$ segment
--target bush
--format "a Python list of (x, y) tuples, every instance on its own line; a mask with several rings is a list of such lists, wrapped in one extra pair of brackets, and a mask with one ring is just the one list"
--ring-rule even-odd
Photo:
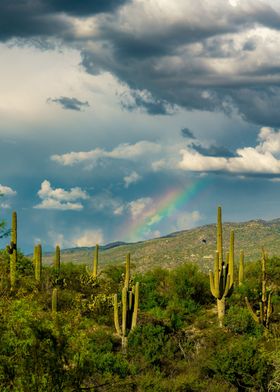
[(272, 368), (270, 364), (263, 355), (257, 339), (245, 337), (239, 337), (238, 339), (234, 339), (216, 347), (208, 360), (208, 375), (214, 376), (218, 376), (225, 380), (234, 386), (240, 391), (245, 391), (251, 388), (255, 391), (263, 392), (267, 391), (268, 383)]
[(256, 324), (248, 310), (245, 308), (241, 308), (235, 305), (230, 307), (227, 312), (224, 321), (226, 327), (232, 332), (237, 334), (241, 334), (245, 333), (250, 334), (261, 336), (263, 329), (260, 325)]
[(141, 354), (148, 365), (159, 366), (162, 360), (167, 354), (166, 348), (169, 338), (167, 329), (164, 326), (151, 324), (147, 324), (145, 325), (141, 325), (137, 327), (133, 331), (129, 336), (129, 354), (133, 356)]

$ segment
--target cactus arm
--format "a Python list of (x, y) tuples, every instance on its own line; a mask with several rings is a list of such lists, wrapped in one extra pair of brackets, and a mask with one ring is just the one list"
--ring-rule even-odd
[(216, 291), (217, 292), (218, 292), (219, 284), (219, 253), (217, 250), (215, 255), (214, 270), (214, 284)]
[(137, 318), (139, 305), (139, 282), (137, 282), (135, 286), (135, 291), (134, 304), (134, 308), (132, 317), (132, 321), (131, 330), (133, 330), (136, 326), (137, 322)]
[(123, 306), (122, 313), (122, 335), (125, 336), (126, 336), (126, 332), (127, 328), (126, 329), (127, 315), (127, 290), (125, 286), (122, 290), (122, 308)]
[(226, 283), (226, 276), (225, 278), (226, 270), (226, 266), (224, 265), (223, 264), (222, 269), (220, 274), (219, 287), (219, 298), (220, 300), (223, 296), (224, 291)]
[(121, 336), (121, 331), (119, 323), (118, 310), (118, 303), (117, 294), (114, 294), (113, 298), (114, 310), (114, 322), (117, 334), (120, 336)]
[(231, 284), (231, 276), (229, 275), (227, 275), (226, 284), (224, 290), (223, 297), (225, 297), (229, 296), (230, 288), (232, 287)]
[(210, 283), (210, 289), (212, 294), (215, 298), (219, 298), (218, 297), (217, 293), (218, 294), (215, 288), (214, 281), (214, 275), (212, 271), (210, 269), (209, 273)]
[(252, 308), (251, 303), (250, 305), (249, 301), (247, 297), (245, 297), (245, 301), (248, 309), (251, 315), (255, 322), (259, 324), (260, 323), (260, 319), (255, 313)]
[(129, 301), (128, 306), (128, 310), (131, 311), (132, 311), (133, 307), (134, 294), (134, 290), (135, 290), (133, 286), (133, 291), (129, 291), (128, 300), (129, 300), (128, 303)]

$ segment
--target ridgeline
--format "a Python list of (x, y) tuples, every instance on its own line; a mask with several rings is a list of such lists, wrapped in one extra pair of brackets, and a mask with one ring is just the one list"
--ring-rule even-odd
[[(142, 272), (147, 271), (157, 266), (172, 269), (186, 262), (195, 262), (203, 271), (207, 271), (213, 264), (216, 247), (216, 224), (211, 224), (193, 229), (176, 232), (163, 237), (150, 240), (133, 243), (128, 243), (118, 242), (104, 246), (100, 246), (100, 267), (111, 264), (117, 264), (124, 263), (127, 253), (130, 253), (133, 267), (137, 271)], [(280, 245), (280, 218), (269, 221), (259, 220), (252, 220), (247, 222), (235, 223), (223, 223), (223, 229), (225, 246), (229, 247), (230, 228), (235, 232), (235, 255), (238, 259), (240, 250), (244, 248), (245, 256), (245, 262), (261, 259), (261, 248), (264, 247), (270, 256), (279, 255)], [(66, 249), (61, 251), (61, 261), (92, 265), (93, 247), (78, 248)], [(47, 252), (43, 257), (43, 262), (50, 265), (53, 261), (53, 254)]]

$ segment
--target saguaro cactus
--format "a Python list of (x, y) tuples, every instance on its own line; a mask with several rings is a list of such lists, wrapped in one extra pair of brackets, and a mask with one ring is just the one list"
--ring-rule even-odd
[(59, 270), (60, 268), (61, 255), (60, 254), (60, 249), (59, 245), (56, 245), (55, 256), (54, 263), (54, 267)]
[(120, 327), (119, 318), (118, 305), (118, 301), (117, 294), (114, 295), (114, 321), (117, 334), (119, 335), (122, 341), (122, 349), (125, 354), (127, 347), (127, 338), (129, 334), (135, 327), (137, 323), (137, 318), (139, 303), (139, 281), (132, 288), (130, 291), (125, 285), (122, 290), (122, 324)]
[(225, 298), (231, 295), (233, 290), (234, 270), (234, 233), (235, 232), (231, 231), (230, 236), (230, 247), (229, 252), (226, 256), (226, 264), (223, 260), (223, 254), (222, 231), (222, 214), (221, 207), (218, 207), (217, 220), (217, 248), (214, 265), (214, 272), (209, 271), (210, 279), (210, 287), (212, 295), (217, 299), (217, 309), (219, 324), (222, 327), (225, 314)]
[(7, 250), (10, 255), (10, 280), (11, 290), (13, 290), (15, 286), (16, 280), (16, 274), (17, 254), (17, 213), (14, 211), (12, 214), (12, 221), (11, 236), (11, 240), (10, 245), (7, 246)]
[(99, 257), (99, 246), (100, 245), (96, 244), (95, 249), (93, 261), (93, 272), (92, 274), (93, 278), (97, 278), (98, 265)]
[(261, 300), (259, 303), (259, 310), (255, 313), (247, 297), (244, 297), (249, 311), (254, 320), (259, 324), (262, 324), (268, 331), (270, 319), (273, 311), (272, 302), (271, 304), (272, 291), (267, 289), (267, 277), (266, 270), (267, 256), (263, 248), (262, 253), (262, 257), (261, 261), (262, 267), (261, 277), (262, 283), (262, 287)]
[(35, 254), (35, 279), (37, 283), (39, 283), (41, 282), (42, 264), (42, 248), (41, 244), (38, 244), (35, 248), (34, 252)]
[(240, 287), (243, 283), (244, 279), (244, 252), (242, 249), (240, 252), (239, 268), (239, 272), (238, 281)]

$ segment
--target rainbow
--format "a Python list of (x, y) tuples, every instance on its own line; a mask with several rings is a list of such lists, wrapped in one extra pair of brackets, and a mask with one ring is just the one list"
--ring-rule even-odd
[(209, 179), (205, 177), (191, 184), (184, 188), (174, 189), (168, 191), (164, 195), (150, 203), (150, 207), (146, 208), (142, 213), (138, 215), (133, 219), (126, 223), (125, 228), (122, 233), (121, 237), (128, 241), (139, 240), (143, 239), (145, 233), (155, 228), (161, 221), (174, 215), (178, 215), (183, 206), (185, 208), (189, 202), (195, 198), (207, 185), (209, 183)]

